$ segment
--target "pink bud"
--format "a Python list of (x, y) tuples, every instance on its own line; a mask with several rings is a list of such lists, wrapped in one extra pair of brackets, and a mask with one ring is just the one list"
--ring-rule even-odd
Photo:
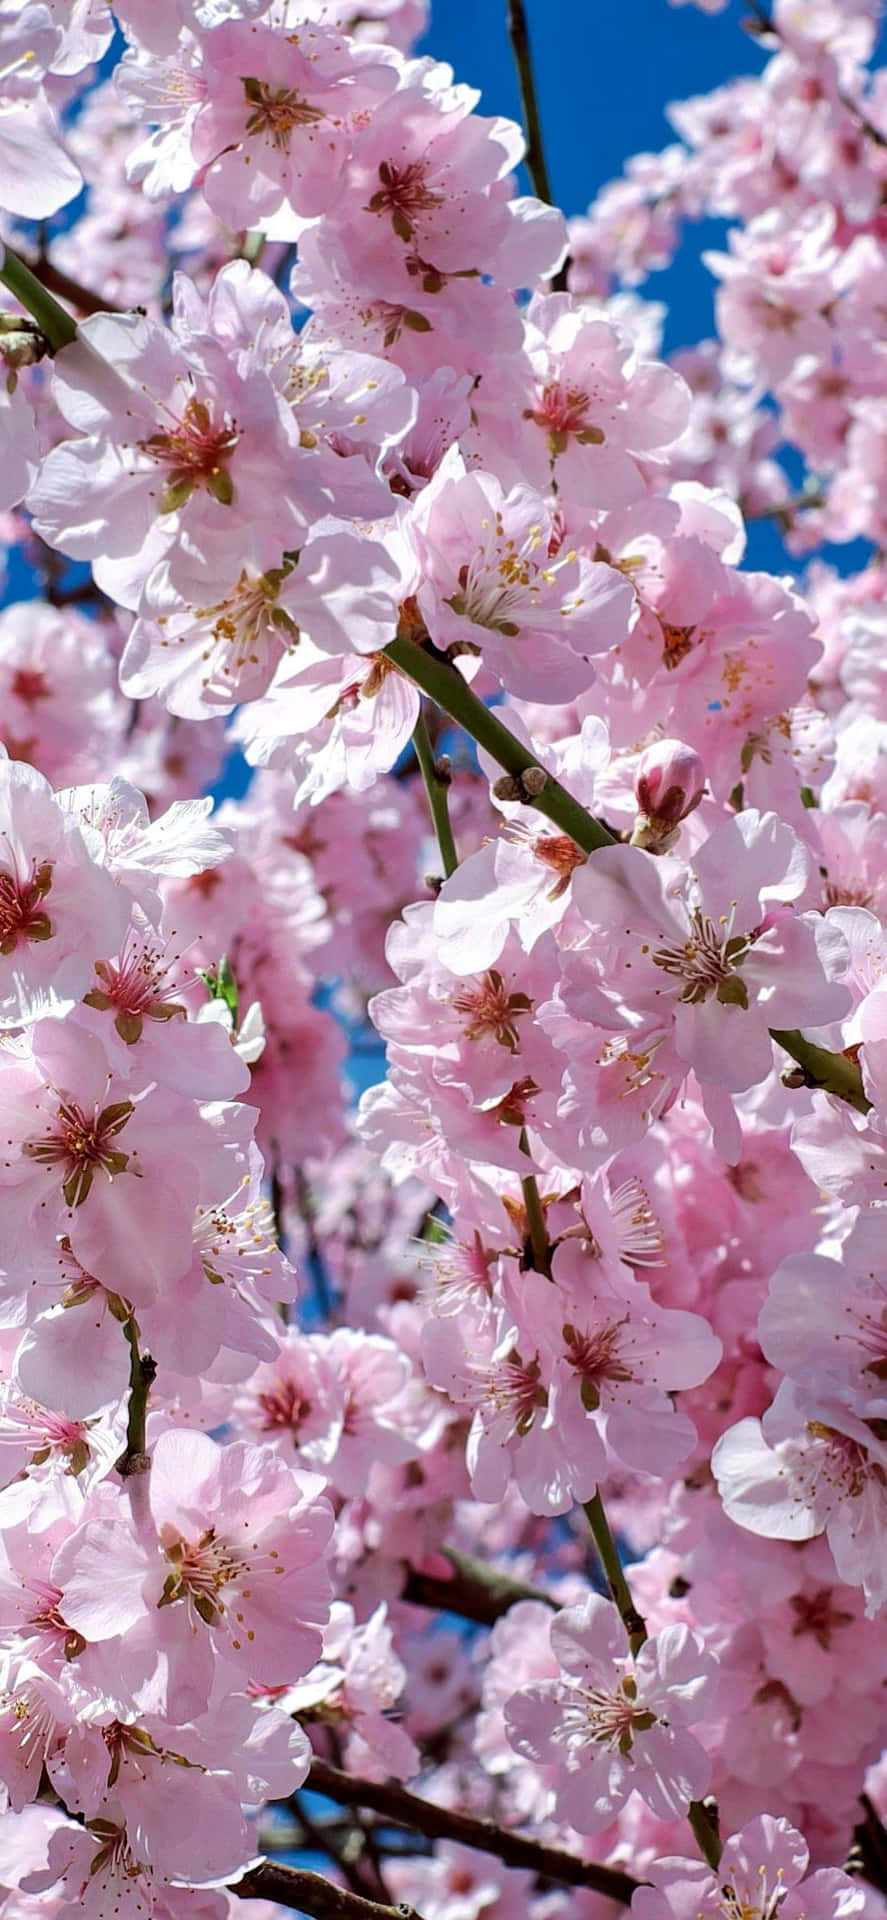
[(641, 756), (636, 774), (635, 791), (639, 809), (639, 817), (631, 841), (654, 851), (664, 851), (674, 838), (679, 824), (701, 801), (705, 786), (705, 768), (698, 754), (686, 744), (676, 739), (664, 739), (648, 747)]
[(635, 787), (639, 808), (649, 817), (671, 827), (675, 826), (699, 804), (703, 795), (705, 783), (705, 770), (699, 755), (683, 742), (675, 739), (664, 739), (648, 747), (641, 756), (638, 766)]

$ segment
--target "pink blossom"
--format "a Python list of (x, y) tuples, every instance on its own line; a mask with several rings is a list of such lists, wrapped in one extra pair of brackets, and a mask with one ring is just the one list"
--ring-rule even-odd
[(461, 471), (461, 464), (446, 458), (437, 476), (421, 494), (411, 516), (410, 528), (425, 578), (416, 598), (432, 639), (442, 649), (456, 645), (476, 649), (510, 691), (529, 699), (564, 699), (586, 687), (591, 676), (584, 659), (616, 645), (626, 632), (632, 597), (624, 581), (610, 569), (573, 550), (553, 552), (552, 520), (542, 498), (525, 486), (506, 493), (492, 474)]
[(887, 1503), (885, 1492), (886, 1445), (868, 1425), (834, 1399), (801, 1391), (786, 1379), (762, 1422), (747, 1418), (728, 1430), (716, 1445), (711, 1461), (727, 1514), (740, 1525), (769, 1538), (803, 1540), (825, 1531), (840, 1578), (863, 1588), (869, 1614), (877, 1613), (887, 1597), (881, 1546)]
[(845, 1920), (864, 1909), (867, 1897), (864, 1889), (844, 1873), (832, 1868), (806, 1875), (810, 1852), (802, 1836), (786, 1820), (763, 1814), (726, 1840), (716, 1877), (702, 1860), (660, 1859), (647, 1870), (653, 1885), (640, 1887), (633, 1897), (631, 1909), (637, 1920), (690, 1920), (690, 1916), (704, 1915), (706, 1920), (719, 1920), (724, 1913), (741, 1908), (751, 1916), (764, 1916), (775, 1904), (786, 1920)]
[(325, 211), (336, 198), (342, 171), (362, 117), (375, 109), (396, 86), (397, 68), (371, 47), (361, 47), (325, 27), (308, 24), (292, 38), (283, 40), (267, 24), (231, 19), (214, 28), (204, 39), (202, 51), (208, 94), (190, 132), (195, 170), (206, 169), (202, 187), (212, 208), (232, 227), (254, 228), (282, 210), (290, 218), (290, 238), (298, 235), (299, 221), (292, 227), (292, 214), (311, 217)]
[(593, 1594), (583, 1604), (557, 1614), (551, 1626), (551, 1646), (561, 1666), (561, 1679), (523, 1687), (505, 1703), (507, 1736), (520, 1753), (551, 1769), (557, 1813), (579, 1832), (595, 1833), (605, 1826), (635, 1790), (661, 1819), (675, 1818), (706, 1791), (710, 1767), (704, 1750), (686, 1729), (707, 1712), (715, 1689), (715, 1669), (697, 1637), (685, 1627), (668, 1627), (630, 1656), (627, 1633), (614, 1605)]
[(39, 772), (24, 763), (0, 760), (0, 1022), (7, 1028), (22, 1024), (23, 982), (28, 988), (78, 996), (85, 990), (96, 945), (116, 946), (126, 928), (126, 901), (107, 874), (90, 860), (88, 845)]
[(806, 885), (807, 862), (801, 843), (776, 817), (750, 810), (721, 825), (694, 857), (688, 870), (668, 856), (655, 861), (635, 848), (604, 848), (574, 880), (575, 903), (590, 926), (614, 940), (597, 1018), (606, 1022), (604, 993), (613, 993), (614, 965), (630, 966), (630, 978), (623, 972), (625, 1002), (635, 1020), (642, 1009), (649, 1023), (658, 1025), (669, 1007), (676, 1050), (700, 1078), (740, 1090), (767, 1076), (772, 1060), (769, 1026), (790, 1027), (809, 1017), (813, 1004), (836, 1014), (847, 1006), (847, 991), (837, 983), (846, 952), (841, 934), (817, 918), (793, 914), (788, 907)]

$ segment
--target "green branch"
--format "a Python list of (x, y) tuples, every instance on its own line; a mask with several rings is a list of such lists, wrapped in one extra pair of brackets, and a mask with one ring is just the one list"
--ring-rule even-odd
[(399, 636), (384, 649), (388, 658), (477, 742), (491, 756), (515, 784), (513, 798), (542, 812), (586, 854), (614, 842), (614, 836), (582, 807), (552, 775), (543, 770), (534, 756), (473, 692), (457, 669), (441, 654)]
[(424, 707), (420, 705), (420, 711), (412, 737), (412, 742), (422, 775), (438, 844), (445, 877), (449, 878), (458, 867), (458, 857), (449, 816), (448, 797), (450, 782), (449, 769), (436, 759), (430, 741)]
[(58, 303), (26, 265), (9, 247), (5, 247), (0, 272), (0, 280), (34, 319), (53, 352), (72, 343), (78, 334), (76, 324), (64, 308)]
[[(872, 1105), (864, 1091), (861, 1073), (857, 1064), (845, 1054), (832, 1052), (809, 1042), (799, 1030), (771, 1030), (771, 1036), (796, 1062), (799, 1069), (796, 1084), (831, 1093), (865, 1115)], [(789, 1069), (789, 1085), (793, 1077)]]
[(114, 1464), (121, 1478), (127, 1479), (146, 1472), (150, 1462), (146, 1447), (146, 1428), (148, 1397), (156, 1374), (156, 1363), (150, 1354), (141, 1354), (139, 1344), (139, 1330), (135, 1320), (131, 1315), (123, 1324), (123, 1331), (130, 1349), (130, 1382), (127, 1419), (127, 1436), (125, 1450)]
[(582, 1504), (602, 1566), (611, 1597), (617, 1608), (626, 1630), (632, 1655), (638, 1654), (647, 1637), (646, 1623), (634, 1604), (600, 1494), (599, 1489), (588, 1502)]
[[(627, 1634), (632, 1657), (636, 1657), (647, 1639), (646, 1622), (634, 1604), (600, 1494), (598, 1489), (591, 1500), (582, 1504), (604, 1572), (611, 1597), (618, 1610)], [(717, 1808), (713, 1800), (695, 1801), (688, 1803), (687, 1818), (703, 1857), (712, 1869), (717, 1873), (721, 1855)]]

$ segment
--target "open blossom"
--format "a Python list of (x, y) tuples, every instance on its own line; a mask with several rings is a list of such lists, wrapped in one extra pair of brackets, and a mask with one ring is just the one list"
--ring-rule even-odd
[[(44, 219), (69, 202), (83, 185), (81, 172), (64, 147), (58, 120), (42, 83), (48, 70), (61, 70), (57, 64), (62, 53), (62, 34), (48, 6), (37, 0), (27, 0), (23, 6), (7, 0), (0, 8), (0, 204), (17, 218)], [(91, 56), (86, 52), (80, 64), (85, 66)]]
[[(0, 262), (34, 319), (0, 315), (0, 504), (11, 604), (0, 627), (0, 997), (0, 1920), (234, 1920), (249, 1869), (318, 1815), (292, 1798), (328, 1764), (388, 1784), (418, 1776), (424, 1803), (574, 1854), (575, 1885), (549, 1885), (460, 1846), (395, 1858), (386, 1816), (339, 1860), (348, 1889), (414, 1901), (426, 1920), (601, 1920), (596, 1866), (628, 1870), (640, 1920), (879, 1920), (883, 1861), (887, 1491), (887, 560), (887, 88), (877, 0), (773, 0), (754, 22), (756, 70), (670, 110), (669, 145), (633, 159), (576, 223), (515, 184), (533, 142), (421, 47), (428, 0), (112, 0), (0, 0), (0, 203), (39, 283)], [(664, 360), (665, 309), (644, 277), (674, 257), (688, 223), (728, 224), (714, 272), (717, 337)], [(328, 1907), (276, 1866), (245, 1885)], [(816, 547), (863, 534), (877, 551), (826, 567)], [(319, 1816), (332, 1849), (355, 1823)]]
[(126, 712), (115, 685), (115, 667), (105, 624), (84, 618), (73, 609), (54, 609), (35, 601), (9, 604), (0, 615), (0, 683), (2, 706), (0, 736), (12, 760), (25, 760), (58, 787), (91, 777), (101, 770), (103, 752), (115, 737), (122, 743)]
[(870, 1423), (845, 1407), (838, 1398), (806, 1390), (785, 1379), (762, 1421), (749, 1416), (726, 1430), (713, 1451), (712, 1466), (727, 1514), (739, 1525), (768, 1538), (805, 1540), (825, 1531), (839, 1577), (850, 1585), (862, 1587), (870, 1615), (887, 1605), (887, 1579), (883, 1551), (884, 1528), (887, 1523), (887, 1453), (881, 1416)]
[[(583, 919), (607, 945), (607, 959), (601, 970), (602, 993), (596, 1016), (602, 1023), (631, 1028), (669, 1020), (678, 1053), (700, 1078), (739, 1091), (766, 1077), (773, 1057), (768, 1029), (810, 1024), (814, 1005), (836, 1016), (847, 1009), (849, 997), (838, 981), (846, 953), (843, 937), (825, 918), (794, 913), (791, 906), (806, 884), (808, 865), (804, 846), (776, 817), (749, 810), (718, 827), (686, 867), (669, 855), (657, 860), (635, 848), (603, 848), (573, 880), (574, 899)], [(606, 999), (613, 1005), (612, 1021), (606, 1015)], [(620, 1021), (619, 1000), (627, 1011)]]
[(266, 691), (279, 667), (299, 676), (303, 634), (326, 652), (380, 652), (396, 630), (398, 573), (379, 541), (333, 527), (303, 543), (297, 562), (281, 555), (278, 565), (262, 570), (243, 548), (241, 574), (227, 592), (214, 599), (214, 567), (195, 554), (189, 566), (178, 565), (172, 578), (168, 561), (161, 562), (149, 577), (121, 664), (121, 687), (132, 697), (161, 692), (170, 711), (198, 720), (208, 713), (224, 713)]
[(551, 1627), (551, 1648), (561, 1666), (561, 1678), (525, 1685), (505, 1702), (505, 1723), (509, 1740), (519, 1753), (550, 1770), (557, 1813), (580, 1833), (594, 1834), (605, 1827), (636, 1790), (661, 1820), (675, 1818), (706, 1791), (710, 1770), (707, 1754), (687, 1728), (708, 1714), (716, 1687), (715, 1667), (696, 1636), (683, 1626), (667, 1627), (631, 1656), (627, 1633), (615, 1605), (593, 1594), (583, 1604), (556, 1614)]
[(209, 204), (233, 227), (257, 228), (277, 214), (276, 228), (286, 237), (297, 238), (302, 218), (323, 213), (334, 201), (358, 125), (396, 87), (397, 69), (374, 48), (362, 46), (325, 26), (304, 24), (301, 30), (284, 36), (262, 21), (227, 19), (203, 39), (202, 56), (208, 92), (189, 132), (195, 170), (203, 171), (202, 185)]
[(210, 1698), (217, 1659), (247, 1679), (271, 1686), (284, 1685), (308, 1669), (321, 1652), (320, 1628), (328, 1616), (329, 1583), (324, 1557), (332, 1526), (332, 1510), (320, 1496), (321, 1481), (285, 1465), (273, 1451), (238, 1442), (222, 1447), (203, 1434), (172, 1429), (162, 1432), (153, 1449), (148, 1495), (157, 1544), (138, 1538), (100, 1505), (64, 1543), (53, 1566), (65, 1620), (89, 1641), (109, 1640), (153, 1619), (169, 1676), (167, 1712), (191, 1719), (195, 1700)]
[[(53, 1249), (57, 1235), (67, 1235), (73, 1251), (88, 1273), (100, 1273), (104, 1284), (131, 1300), (148, 1301), (184, 1276), (192, 1259), (192, 1223), (197, 1204), (214, 1189), (229, 1192), (232, 1170), (227, 1163), (241, 1158), (245, 1141), (235, 1130), (228, 1144), (194, 1102), (161, 1087), (113, 1079), (102, 1043), (82, 1025), (50, 1018), (36, 1021), (26, 1042), (11, 1042), (4, 1075), (4, 1149), (0, 1172), (6, 1214), (18, 1233), (28, 1236), (35, 1251)], [(17, 1284), (27, 1286), (27, 1268), (18, 1268)]]
[(528, 312), (524, 357), (504, 369), (502, 379), (482, 390), (477, 406), (480, 449), (484, 449), (488, 434), (497, 441), (504, 458), (498, 464), (544, 491), (554, 482), (561, 497), (584, 508), (617, 508), (641, 497), (646, 487), (638, 459), (657, 455), (680, 436), (689, 415), (690, 395), (682, 379), (661, 363), (642, 360), (626, 334), (561, 293), (536, 297)]
[(37, 988), (79, 998), (89, 983), (92, 959), (98, 947), (115, 948), (126, 927), (127, 902), (108, 874), (91, 860), (84, 838), (41, 774), (25, 763), (0, 759), (0, 1025), (8, 1029), (20, 1026), (29, 995)]
[(557, 550), (550, 511), (540, 495), (523, 485), (506, 494), (493, 474), (463, 471), (461, 462), (448, 456), (413, 508), (409, 529), (424, 576), (416, 600), (432, 639), (438, 647), (477, 651), (513, 694), (536, 700), (564, 699), (585, 689), (592, 676), (584, 660), (619, 643), (627, 629), (632, 601), (629, 586), (615, 571), (572, 548)]
[(140, 315), (97, 316), (83, 323), (76, 341), (55, 359), (55, 402), (81, 437), (64, 441), (47, 455), (28, 498), (37, 526), (51, 543), (75, 558), (91, 559), (102, 582), (119, 603), (134, 607), (152, 567), (168, 556), (172, 570), (192, 547), (214, 575), (214, 597), (221, 600), (239, 579), (238, 547), (244, 538), (260, 569), (278, 567), (286, 549), (300, 547), (308, 524), (331, 506), (311, 450), (299, 447), (297, 430), (266, 369), (230, 354), (213, 331), (192, 332), (181, 313), (169, 330)]
[(634, 1920), (733, 1920), (739, 1913), (751, 1920), (767, 1920), (778, 1912), (781, 1920), (848, 1920), (865, 1910), (868, 1895), (859, 1882), (833, 1867), (807, 1874), (810, 1852), (802, 1836), (787, 1821), (763, 1813), (726, 1840), (716, 1875), (699, 1859), (661, 1858), (646, 1868), (650, 1885), (641, 1886), (632, 1897), (631, 1910)]

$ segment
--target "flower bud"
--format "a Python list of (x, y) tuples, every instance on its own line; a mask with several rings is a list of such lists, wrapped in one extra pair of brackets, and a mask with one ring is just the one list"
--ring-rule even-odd
[(664, 739), (648, 747), (641, 756), (636, 773), (635, 790), (639, 811), (630, 842), (653, 852), (664, 852), (674, 842), (680, 822), (701, 802), (705, 786), (705, 770), (699, 755), (686, 744), (676, 739)]

